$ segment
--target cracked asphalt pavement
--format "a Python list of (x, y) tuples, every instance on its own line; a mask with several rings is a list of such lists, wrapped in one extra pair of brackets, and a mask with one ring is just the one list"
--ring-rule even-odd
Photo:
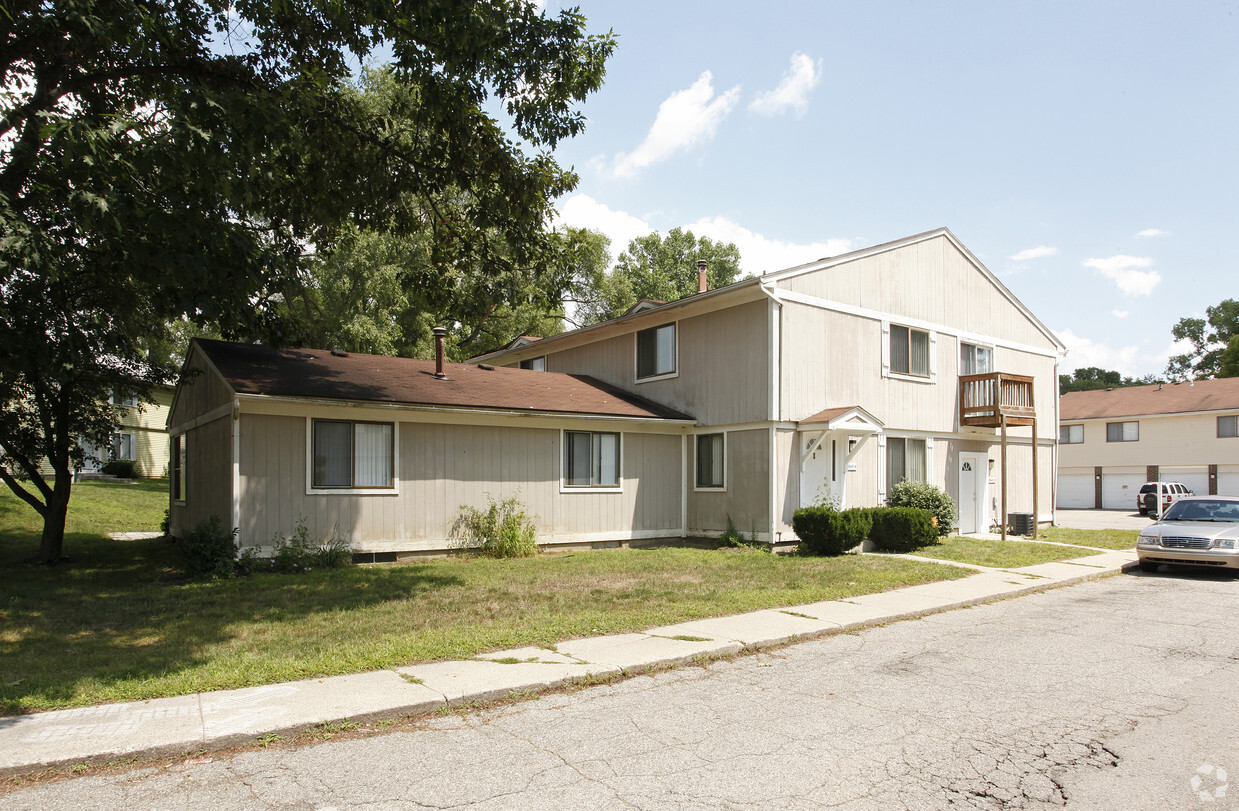
[(154, 768), (40, 785), (0, 796), (0, 807), (16, 809), (171, 808), (623, 808), (648, 809), (787, 808), (1146, 809), (1227, 808), (1239, 805), (1239, 787), (1227, 794), (1229, 773), (1239, 782), (1239, 626), (1235, 613), (1239, 579), (1211, 572), (1137, 573), (832, 637), (700, 667), (687, 667), (485, 710), (428, 719), (417, 729), (292, 749), (249, 752), (203, 764)]

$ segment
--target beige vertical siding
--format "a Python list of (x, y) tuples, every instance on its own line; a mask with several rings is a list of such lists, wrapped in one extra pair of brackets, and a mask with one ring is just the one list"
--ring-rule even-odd
[(185, 471), (188, 496), (184, 504), (171, 503), (169, 513), (172, 534), (180, 537), (202, 522), (216, 515), (225, 529), (231, 527), (232, 515), (232, 419), (225, 417), (189, 430), (186, 435), (186, 456)]
[(909, 318), (950, 325), (969, 332), (1050, 349), (1054, 344), (963, 254), (944, 235), (917, 243), (787, 279), (780, 286), (801, 293)]
[[(677, 327), (678, 357), (678, 377), (638, 384), (635, 379), (635, 327), (633, 332), (548, 355), (548, 371), (587, 374), (693, 416), (704, 424), (733, 424), (767, 419), (769, 394), (768, 369), (769, 335), (767, 303), (763, 300), (680, 320)], [(665, 321), (642, 322), (641, 329), (675, 320), (670, 313)]]
[[(747, 536), (755, 531), (764, 537), (769, 531), (770, 471), (769, 458), (769, 431), (765, 429), (728, 431), (726, 441), (726, 490), (722, 492), (706, 491), (694, 491), (690, 484), (688, 503), (688, 534), (714, 535), (726, 529), (729, 514), (738, 530)], [(690, 437), (690, 455), (695, 452), (693, 441)], [(689, 475), (693, 476), (694, 469), (690, 459)]]
[(678, 535), (680, 526), (681, 438), (677, 435), (623, 434), (622, 492), (579, 491), (561, 492), (560, 473), (561, 433), (555, 429), (450, 425), (402, 422), (399, 426), (399, 491), (397, 495), (306, 494), (306, 423), (305, 418), (244, 414), (241, 426), (242, 543), (267, 546), (277, 534), (288, 535), (302, 519), (312, 536), (325, 538), (335, 534), (348, 539), (357, 550), (394, 551), (441, 548), (462, 505), (485, 507), (488, 493), (496, 499), (517, 497), (534, 520), (543, 541), (625, 537), (635, 533)]
[(180, 425), (230, 402), (232, 398), (232, 392), (225, 382), (204, 362), (198, 350), (194, 349), (187, 362), (186, 369), (178, 386), (171, 416), (167, 422), (170, 427)]

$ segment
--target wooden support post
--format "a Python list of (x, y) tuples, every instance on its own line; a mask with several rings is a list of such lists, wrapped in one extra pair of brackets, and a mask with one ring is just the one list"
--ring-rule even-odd
[(1003, 413), (1000, 417), (1001, 435), (1001, 504), (1000, 524), (1002, 528), (1000, 537), (1005, 541), (1007, 537), (1007, 433), (1006, 417)]
[(1031, 537), (1035, 540), (1038, 536), (1039, 523), (1038, 506), (1038, 462), (1039, 450), (1037, 442), (1037, 427), (1035, 415), (1032, 422), (1032, 475), (1033, 479), (1032, 484), (1032, 493), (1033, 513), (1032, 532)]

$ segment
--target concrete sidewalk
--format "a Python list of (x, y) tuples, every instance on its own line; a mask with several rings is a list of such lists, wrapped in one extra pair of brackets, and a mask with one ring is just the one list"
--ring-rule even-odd
[(489, 700), (553, 688), (575, 679), (639, 672), (649, 668), (686, 663), (956, 608), (1087, 580), (1136, 566), (1135, 551), (1120, 551), (1009, 570), (989, 569), (959, 580), (933, 583), (842, 600), (682, 623), (638, 633), (572, 640), (549, 649), (527, 648), (485, 654), (471, 661), (436, 662), (367, 673), (168, 698), (0, 718), (0, 775), (28, 771), (41, 767), (196, 752), (251, 742), (265, 733), (285, 733), (344, 719), (360, 721), (432, 712), (446, 705)]

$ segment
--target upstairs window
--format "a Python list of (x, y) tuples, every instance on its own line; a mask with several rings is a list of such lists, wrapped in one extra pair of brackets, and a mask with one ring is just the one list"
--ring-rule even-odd
[(1064, 425), (1060, 426), (1060, 444), (1079, 444), (1083, 443), (1084, 439), (1083, 425)]
[(111, 395), (111, 404), (121, 406), (137, 408), (139, 405), (138, 399), (135, 395), (118, 390), (113, 389)]
[(930, 341), (928, 332), (901, 326), (890, 325), (890, 368), (893, 373), (924, 377), (930, 377)]
[(1138, 421), (1128, 421), (1124, 422), (1115, 422), (1107, 423), (1106, 427), (1107, 431), (1107, 442), (1127, 442), (1139, 440), (1139, 425)]
[(636, 335), (636, 379), (641, 379), (675, 374), (676, 370), (676, 325), (672, 323), (640, 331)]
[(960, 375), (988, 374), (994, 371), (993, 362), (993, 348), (961, 342), (960, 347)]
[(374, 488), (393, 488), (393, 424), (326, 420), (313, 420), (313, 456), (312, 487), (323, 489)]
[(602, 487), (618, 487), (620, 475), (620, 434), (614, 433), (564, 431), (564, 444), (563, 483), (565, 487), (579, 488)]
[(1239, 415), (1232, 415), (1228, 416), (1219, 416), (1217, 419), (1217, 438), (1229, 438), (1239, 436)]
[(546, 356), (540, 356), (520, 361), (519, 368), (524, 369), (538, 371), (546, 371)]

